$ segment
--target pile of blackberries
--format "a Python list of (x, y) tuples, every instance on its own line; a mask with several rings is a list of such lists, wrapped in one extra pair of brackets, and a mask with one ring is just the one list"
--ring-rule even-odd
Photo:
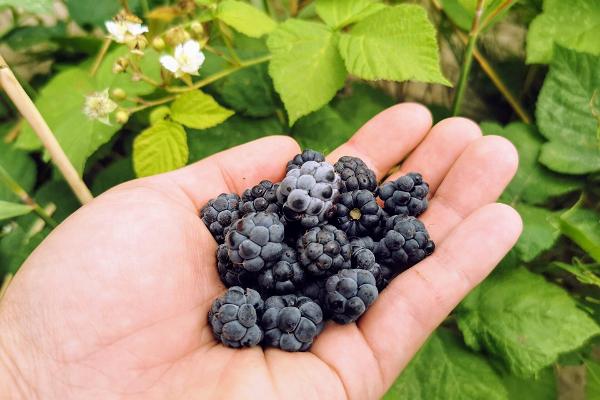
[(202, 208), (200, 216), (217, 242), (217, 269), (222, 281), (228, 290), (215, 300), (209, 313), (209, 320), (216, 338), (225, 345), (236, 348), (260, 344), (288, 351), (306, 351), (322, 330), (327, 319), (343, 324), (352, 323), (366, 312), (393, 277), (422, 260), (433, 252), (434, 246), (424, 225), (416, 217), (427, 209), (428, 186), (419, 173), (411, 173), (378, 186), (374, 172), (358, 157), (343, 156), (333, 165), (327, 162), (322, 154), (311, 150), (306, 150), (288, 162), (286, 177), (279, 183), (263, 181), (241, 194), (221, 194)]

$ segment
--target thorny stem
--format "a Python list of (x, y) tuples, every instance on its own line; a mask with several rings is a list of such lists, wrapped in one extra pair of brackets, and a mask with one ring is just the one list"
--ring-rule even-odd
[(473, 54), (479, 31), (479, 24), (483, 9), (484, 0), (477, 0), (477, 2), (472, 24), (464, 54), (459, 78), (452, 107), (452, 114), (455, 116), (459, 114), (462, 102), (466, 89), (468, 78), (472, 64)]
[(32, 198), (28, 194), (10, 175), (4, 168), (5, 167), (0, 166), (0, 181), (20, 199), (20, 201), (29, 206), (50, 226), (53, 228), (57, 226), (57, 222), (53, 220), (51, 216), (47, 214), (45, 210)]
[(104, 41), (98, 53), (90, 70), (90, 76), (92, 76), (93, 77), (96, 73), (109, 48), (112, 41), (111, 39), (107, 37)]
[(198, 89), (229, 75), (239, 70), (258, 64), (265, 62), (271, 59), (272, 55), (267, 55), (248, 60), (241, 61), (239, 65), (236, 65), (229, 68), (225, 69), (195, 83), (189, 87), (166, 87), (165, 90), (171, 93), (179, 93), (186, 92)]

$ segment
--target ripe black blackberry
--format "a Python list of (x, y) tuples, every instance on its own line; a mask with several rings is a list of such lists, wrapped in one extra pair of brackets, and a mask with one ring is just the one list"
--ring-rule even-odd
[(322, 308), (324, 308), (326, 292), (325, 284), (327, 279), (324, 277), (313, 277), (312, 279), (308, 278), (304, 286), (300, 290), (296, 292), (296, 295), (308, 297), (320, 305), (324, 312), (324, 314), (326, 310)]
[(430, 238), (428, 233), (423, 223), (414, 217), (410, 216), (397, 215), (387, 219), (385, 226), (385, 234), (378, 243), (374, 252), (379, 262), (389, 267), (398, 272), (400, 272), (414, 265), (422, 260), (433, 252), (435, 248), (434, 242)]
[(340, 194), (336, 207), (336, 225), (346, 233), (349, 238), (373, 235), (379, 226), (382, 215), (382, 211), (380, 207), (377, 203), (374, 194), (367, 190), (357, 190)]
[(279, 261), (272, 266), (264, 269), (258, 276), (257, 281), (261, 288), (268, 293), (274, 293), (285, 294), (294, 293), (304, 285), (306, 278), (304, 271), (298, 262), (296, 251), (288, 245), (284, 245), (282, 256)]
[(402, 215), (417, 216), (424, 212), (427, 208), (428, 202), (426, 197), (429, 192), (429, 187), (427, 183), (423, 181), (421, 174), (412, 172), (393, 181), (382, 184), (379, 188), (379, 196), (384, 202), (384, 208), (390, 215)]
[(239, 266), (235, 266), (230, 260), (226, 244), (220, 244), (217, 249), (217, 269), (222, 282), (228, 288), (233, 286), (250, 287), (256, 286), (256, 274), (247, 271)]
[(240, 218), (240, 214), (238, 210), (239, 206), (240, 198), (237, 194), (228, 194), (222, 193), (214, 199), (212, 199), (200, 210), (200, 216), (203, 221), (215, 239), (219, 244), (223, 243), (225, 235), (226, 235), (231, 224), (238, 220)]
[(326, 284), (327, 294), (325, 300), (325, 306), (334, 321), (342, 324), (346, 324), (356, 321), (378, 297), (378, 292), (375, 279), (372, 273), (366, 270), (358, 269), (350, 269), (348, 270), (342, 270), (328, 278)]
[(288, 161), (286, 168), (286, 173), (292, 169), (300, 168), (305, 162), (310, 161), (322, 162), (326, 160), (323, 154), (314, 150), (306, 149), (301, 154), (297, 154), (292, 160)]
[(308, 350), (314, 339), (323, 330), (323, 314), (320, 306), (309, 298), (293, 295), (286, 295), (284, 296), (273, 296), (268, 298), (265, 302), (265, 310), (261, 320), (261, 326), (264, 332), (264, 337), (263, 344), (266, 346), (275, 347), (283, 350), (292, 352)]
[(335, 172), (332, 165), (326, 162), (307, 161), (299, 168), (289, 170), (277, 190), (278, 201), (282, 206), (283, 217), (289, 222), (298, 224), (305, 228), (313, 227), (324, 223), (333, 214), (335, 202), (339, 194), (340, 177)]
[(350, 268), (351, 262), (351, 246), (345, 233), (341, 230), (330, 224), (316, 227), (309, 230), (299, 239), (297, 244), (298, 258), (301, 266), (311, 274), (315, 276), (331, 275), (341, 269), (346, 269)]
[(348, 192), (362, 189), (375, 192), (377, 188), (377, 182), (375, 174), (373, 170), (369, 169), (367, 165), (359, 158), (350, 156), (342, 156), (334, 165), (335, 171), (340, 175), (342, 182), (341, 192)]
[(229, 230), (226, 236), (226, 243), (230, 259), (233, 264), (251, 272), (256, 272), (261, 270), (265, 267), (273, 264), (278, 261), (283, 251), (284, 227), (277, 214), (264, 212), (251, 213), (243, 217), (234, 223)]
[(373, 275), (376, 281), (376, 285), (379, 290), (383, 289), (383, 284), (385, 276), (384, 276), (387, 272), (386, 268), (381, 266), (376, 260), (374, 253), (370, 250), (364, 247), (357, 248), (353, 248), (352, 259), (352, 269), (360, 269), (368, 271)]
[(262, 211), (275, 213), (279, 213), (280, 209), (280, 205), (278, 204), (276, 192), (279, 185), (275, 184), (268, 180), (264, 180), (250, 189), (247, 189), (243, 192), (239, 206), (239, 209), (242, 215), (246, 215), (253, 212), (258, 212)]
[(210, 310), (208, 316), (215, 338), (227, 346), (235, 348), (255, 346), (261, 342), (263, 334), (258, 322), (262, 315), (264, 303), (259, 294), (256, 290), (248, 289), (245, 290), (237, 286), (230, 288), (214, 301)]

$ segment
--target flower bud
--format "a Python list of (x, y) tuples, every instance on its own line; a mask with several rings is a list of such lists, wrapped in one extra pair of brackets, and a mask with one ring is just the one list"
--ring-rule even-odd
[(112, 90), (111, 96), (114, 100), (119, 101), (123, 100), (125, 99), (127, 94), (126, 93), (122, 88), (116, 88)]
[(190, 38), (189, 34), (186, 30), (181, 27), (174, 27), (167, 31), (165, 35), (166, 42), (171, 46), (174, 47), (179, 44), (184, 42)]
[(164, 49), (166, 45), (164, 40), (160, 37), (155, 37), (152, 41), (152, 46), (155, 50), (160, 51), (164, 50)]
[(191, 23), (190, 28), (194, 33), (198, 35), (202, 35), (204, 32), (203, 26), (199, 21), (195, 21)]
[(148, 43), (147, 39), (143, 36), (137, 36), (127, 41), (127, 45), (131, 51), (135, 51), (140, 52), (145, 49)]
[(129, 113), (126, 111), (122, 109), (121, 109), (117, 111), (115, 115), (115, 119), (118, 124), (124, 124), (128, 121), (129, 117)]
[(119, 57), (113, 65), (112, 70), (112, 72), (116, 74), (121, 73), (126, 71), (129, 64), (129, 60), (128, 59), (124, 57)]

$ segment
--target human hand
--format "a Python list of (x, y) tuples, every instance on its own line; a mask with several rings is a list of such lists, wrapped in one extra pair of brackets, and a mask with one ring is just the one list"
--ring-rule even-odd
[(286, 162), (299, 152), (299, 146), (289, 137), (268, 137), (228, 150), (182, 169), (157, 176), (131, 181), (109, 190), (68, 218), (39, 246), (20, 269), (0, 303), (0, 391), (16, 398), (143, 398), (345, 398), (364, 399), (381, 397), (432, 331), (473, 287), (479, 283), (512, 247), (521, 231), (521, 219), (511, 207), (494, 203), (517, 169), (517, 152), (507, 140), (494, 136), (482, 137), (477, 125), (463, 118), (449, 118), (431, 128), (431, 116), (424, 107), (406, 102), (378, 114), (327, 158), (334, 163), (342, 154), (361, 157), (381, 177), (404, 158), (400, 173), (419, 170), (430, 185), (430, 207), (421, 217), (437, 246), (431, 256), (394, 279), (357, 324), (328, 326), (305, 354), (255, 347), (236, 351), (216, 343), (206, 317), (212, 302), (223, 290), (215, 264), (216, 244), (198, 216), (199, 208), (221, 192), (240, 192), (263, 179), (281, 180)]

